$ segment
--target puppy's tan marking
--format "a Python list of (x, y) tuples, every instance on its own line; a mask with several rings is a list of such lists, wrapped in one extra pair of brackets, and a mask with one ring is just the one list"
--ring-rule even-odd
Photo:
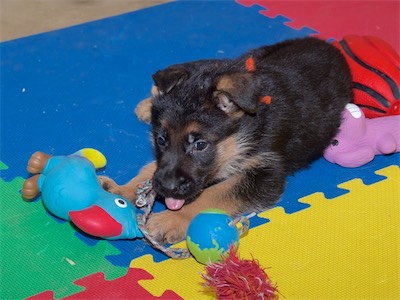
[(228, 178), (231, 173), (230, 166), (235, 159), (238, 152), (238, 146), (236, 142), (236, 136), (231, 136), (219, 143), (217, 147), (218, 147), (217, 162), (215, 168), (216, 175), (215, 177), (219, 179)]
[(244, 88), (249, 81), (252, 80), (252, 75), (247, 73), (233, 73), (235, 74), (224, 75), (220, 76), (217, 83), (216, 89), (221, 91), (225, 91), (233, 96), (239, 96), (239, 94)]
[(160, 92), (157, 86), (153, 85), (151, 89), (151, 93), (152, 97), (158, 96), (160, 93)]
[(151, 122), (151, 112), (152, 102), (152, 98), (147, 98), (143, 100), (136, 106), (135, 110), (135, 114), (139, 120), (148, 124)]
[(162, 119), (160, 120), (161, 128), (166, 132), (168, 132), (170, 129), (170, 125), (168, 121), (164, 119)]
[(188, 136), (190, 134), (192, 134), (200, 132), (202, 128), (200, 124), (197, 122), (191, 122), (187, 124), (184, 130), (185, 135)]
[(218, 79), (218, 83), (217, 84), (216, 89), (222, 91), (226, 91), (228, 92), (234, 89), (235, 87), (234, 81), (230, 75), (223, 75)]
[(236, 174), (241, 173), (245, 170), (260, 166), (262, 163), (258, 156), (249, 156), (248, 153), (252, 146), (246, 139), (236, 135), (227, 138), (218, 144), (217, 148), (218, 148), (217, 162), (215, 167), (216, 173), (216, 178), (220, 179), (225, 179)]
[(144, 122), (148, 124), (151, 122), (151, 112), (152, 102), (154, 97), (160, 94), (159, 89), (155, 86), (153, 85), (151, 89), (151, 94), (152, 96), (143, 100), (139, 102), (135, 109), (135, 113), (139, 120)]

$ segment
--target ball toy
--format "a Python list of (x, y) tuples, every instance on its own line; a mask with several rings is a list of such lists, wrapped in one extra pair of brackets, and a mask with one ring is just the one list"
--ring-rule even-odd
[[(238, 247), (240, 235), (244, 233), (248, 228), (248, 224), (243, 223), (240, 232), (237, 227), (237, 223), (224, 211), (216, 209), (209, 209), (201, 212), (193, 219), (189, 225), (187, 232), (187, 246), (192, 255), (199, 263), (206, 264), (210, 262), (216, 262), (220, 261), (223, 255), (226, 255), (231, 245)], [(242, 222), (245, 219), (241, 219)]]

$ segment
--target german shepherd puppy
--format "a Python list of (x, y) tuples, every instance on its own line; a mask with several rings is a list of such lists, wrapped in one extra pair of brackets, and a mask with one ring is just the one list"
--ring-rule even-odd
[(111, 179), (102, 178), (104, 187), (129, 199), (134, 199), (134, 193), (138, 183), (145, 179), (152, 178), (155, 191), (165, 199), (166, 211), (152, 215), (148, 223), (149, 232), (160, 242), (173, 243), (183, 240), (190, 220), (203, 209), (212, 208), (222, 209), (234, 216), (245, 213), (267, 209), (279, 200), (284, 190), (286, 176), (302, 168), (306, 168), (311, 162), (320, 157), (337, 132), (341, 121), (341, 113), (347, 103), (352, 101), (352, 82), (350, 72), (345, 60), (337, 49), (328, 43), (314, 38), (305, 38), (286, 41), (275, 45), (258, 48), (232, 60), (204, 60), (171, 66), (154, 74), (153, 81), (152, 97), (140, 103), (136, 111), (140, 119), (151, 122), (156, 161), (145, 167), (137, 176), (124, 186), (118, 186)]

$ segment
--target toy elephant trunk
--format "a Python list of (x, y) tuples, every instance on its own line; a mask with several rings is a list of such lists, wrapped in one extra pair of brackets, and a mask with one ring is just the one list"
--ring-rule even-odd
[[(115, 195), (111, 194), (102, 196), (102, 200), (106, 198), (104, 196), (111, 196), (108, 203), (101, 206), (97, 205), (93, 205), (90, 207), (82, 210), (72, 211), (69, 214), (72, 222), (81, 230), (88, 234), (110, 240), (142, 238), (143, 234), (139, 229), (136, 220), (136, 210), (128, 201), (121, 198), (115, 198)], [(122, 211), (124, 211), (124, 216), (123, 217), (114, 218), (115, 214), (110, 214), (109, 211), (115, 210), (115, 206)]]

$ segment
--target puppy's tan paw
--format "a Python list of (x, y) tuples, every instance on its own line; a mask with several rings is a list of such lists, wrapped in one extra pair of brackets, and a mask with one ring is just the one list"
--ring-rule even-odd
[(114, 193), (118, 194), (119, 191), (121, 186), (117, 184), (114, 180), (106, 176), (98, 176), (98, 178), (102, 187), (107, 191), (111, 192), (109, 193)]
[(148, 98), (143, 100), (136, 106), (135, 111), (135, 113), (139, 120), (149, 124), (151, 121), (151, 115), (152, 99), (150, 98)]
[(127, 199), (128, 200), (133, 201), (135, 198), (135, 191), (124, 185), (118, 185), (115, 181), (110, 178), (106, 176), (98, 176), (98, 178), (102, 187), (107, 191), (114, 194), (119, 195)]
[(147, 229), (152, 237), (160, 244), (174, 244), (181, 241), (185, 239), (187, 230), (189, 224), (189, 220), (181, 215), (179, 212), (176, 212), (167, 210), (163, 212), (154, 214), (150, 217), (147, 223)]

